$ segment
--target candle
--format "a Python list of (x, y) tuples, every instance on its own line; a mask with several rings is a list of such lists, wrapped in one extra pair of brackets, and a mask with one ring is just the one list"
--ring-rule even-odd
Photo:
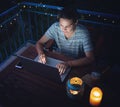
[(84, 89), (84, 85), (82, 79), (78, 77), (74, 77), (70, 79), (67, 81), (67, 95), (71, 98), (77, 98), (78, 96), (82, 96)]
[(101, 102), (103, 94), (101, 89), (98, 87), (93, 87), (90, 93), (90, 97), (89, 101), (92, 106), (99, 106)]

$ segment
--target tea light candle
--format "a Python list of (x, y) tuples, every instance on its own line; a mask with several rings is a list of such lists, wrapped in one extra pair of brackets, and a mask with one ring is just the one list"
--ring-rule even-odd
[(90, 97), (89, 101), (92, 106), (99, 106), (101, 102), (103, 94), (101, 89), (98, 87), (93, 87), (90, 93)]

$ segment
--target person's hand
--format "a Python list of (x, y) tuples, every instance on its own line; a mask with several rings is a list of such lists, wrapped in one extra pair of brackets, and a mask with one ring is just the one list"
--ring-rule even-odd
[(64, 73), (68, 67), (69, 65), (67, 63), (63, 62), (64, 63), (60, 63), (55, 66), (57, 67), (60, 74), (60, 75)]
[(39, 62), (45, 64), (46, 62), (46, 55), (45, 54), (41, 54), (39, 57), (38, 63)]

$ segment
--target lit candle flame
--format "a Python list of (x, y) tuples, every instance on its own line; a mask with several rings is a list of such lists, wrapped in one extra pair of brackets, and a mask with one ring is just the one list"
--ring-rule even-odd
[(90, 104), (93, 106), (99, 106), (101, 102), (102, 98), (102, 96), (103, 94), (101, 89), (97, 87), (96, 87), (92, 88), (92, 89), (90, 93)]

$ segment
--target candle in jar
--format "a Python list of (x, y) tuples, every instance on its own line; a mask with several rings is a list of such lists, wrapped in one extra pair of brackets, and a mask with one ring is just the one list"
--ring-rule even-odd
[(101, 89), (98, 87), (93, 87), (90, 93), (90, 99), (89, 100), (91, 105), (94, 106), (99, 106), (101, 102), (103, 94)]
[(74, 77), (70, 79), (70, 85), (71, 85), (73, 89), (70, 89), (69, 92), (74, 95), (77, 95), (80, 91), (80, 86), (82, 86), (83, 82), (81, 78), (77, 77)]
[(67, 84), (66, 90), (67, 88), (67, 94), (70, 98), (74, 99), (81, 98), (83, 94), (84, 90), (84, 84), (81, 78), (77, 77), (72, 77), (72, 78), (68, 80), (66, 86)]

